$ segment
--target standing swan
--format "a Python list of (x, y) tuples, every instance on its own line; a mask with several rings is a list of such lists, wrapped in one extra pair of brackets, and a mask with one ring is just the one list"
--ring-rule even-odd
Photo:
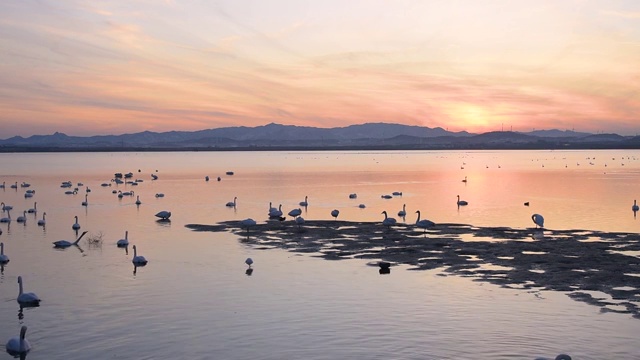
[(634, 211), (635, 212), (640, 210), (640, 208), (637, 204), (636, 200), (634, 200), (634, 203), (632, 207), (632, 211)]
[(420, 210), (415, 211), (418, 215), (416, 222), (416, 227), (424, 229), (424, 232), (426, 232), (426, 229), (435, 226), (435, 223), (431, 221), (426, 219), (420, 220), (420, 216), (421, 216)]
[(43, 215), (41, 220), (38, 220), (37, 225), (40, 226), (45, 226), (46, 224), (46, 219), (45, 221), (46, 213), (47, 212), (43, 212)]
[(162, 220), (169, 220), (170, 216), (171, 216), (171, 212), (163, 210), (154, 215)]
[(460, 195), (457, 195), (457, 205), (460, 206), (464, 206), (468, 205), (468, 202), (464, 200), (460, 200)]
[(388, 227), (389, 228), (394, 225), (396, 224), (397, 220), (394, 218), (388, 217), (386, 211), (384, 211), (380, 214), (384, 214), (385, 217), (382, 223), (383, 225)]
[(133, 245), (134, 257), (133, 255), (132, 263), (136, 266), (142, 266), (146, 265), (148, 261), (142, 256), (138, 256), (137, 253), (136, 245)]
[(65, 248), (75, 245), (77, 246), (82, 237), (89, 231), (84, 231), (76, 240), (76, 241), (72, 243), (72, 242), (65, 240), (60, 240), (53, 242), (55, 248)]
[(75, 216), (75, 222), (72, 226), (72, 229), (75, 230), (79, 230), (81, 227), (79, 223), (78, 222), (78, 216)]
[(32, 293), (24, 293), (23, 290), (23, 281), (21, 276), (18, 276), (19, 292), (19, 294), (17, 298), (17, 302), (21, 305), (26, 306), (38, 306), (41, 300), (36, 294)]
[(6, 344), (6, 351), (12, 356), (17, 357), (21, 355), (25, 355), (31, 350), (31, 346), (29, 342), (25, 337), (27, 329), (27, 326), (22, 325), (21, 329), (20, 334), (21, 335), (10, 338)]
[(250, 226), (251, 227), (256, 226), (256, 221), (251, 218), (248, 218), (241, 221), (241, 227), (247, 228), (246, 229), (248, 234)]
[(0, 242), (0, 264), (7, 264), (10, 260), (8, 256), (4, 254), (4, 243)]
[(118, 240), (116, 245), (118, 246), (116, 247), (125, 247), (129, 245), (128, 236), (128, 231), (125, 231), (125, 238), (121, 239)]
[(289, 211), (288, 215), (293, 217), (296, 218), (300, 216), (302, 212), (303, 211), (299, 208), (295, 208), (297, 209), (291, 209), (293, 210)]
[(536, 225), (536, 229), (539, 225), (540, 229), (544, 227), (544, 219), (542, 215), (538, 214), (533, 214), (531, 217), (533, 221)]

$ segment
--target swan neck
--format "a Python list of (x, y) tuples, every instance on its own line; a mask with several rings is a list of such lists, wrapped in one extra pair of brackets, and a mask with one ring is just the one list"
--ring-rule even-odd
[(20, 334), (21, 347), (22, 349), (22, 343), (25, 339), (27, 328), (26, 326), (22, 326)]
[(22, 278), (20, 277), (18, 278), (19, 288), (19, 296), (23, 294), (23, 287)]

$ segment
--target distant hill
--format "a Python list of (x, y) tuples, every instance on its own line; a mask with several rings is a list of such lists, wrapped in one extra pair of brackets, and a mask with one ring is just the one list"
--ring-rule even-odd
[(159, 151), (182, 150), (266, 150), (289, 149), (482, 149), (490, 148), (503, 149), (534, 148), (547, 149), (570, 148), (640, 148), (639, 138), (626, 137), (615, 134), (594, 134), (555, 130), (541, 130), (525, 133), (506, 131), (490, 132), (482, 134), (471, 134), (467, 132), (451, 132), (441, 128), (434, 128), (385, 123), (370, 123), (332, 128), (321, 128), (278, 124), (273, 123), (255, 127), (230, 127), (195, 131), (143, 132), (130, 134), (91, 136), (86, 137), (72, 136), (57, 132), (51, 135), (36, 135), (25, 138), (18, 136), (0, 141), (0, 151), (117, 151), (140, 150)]

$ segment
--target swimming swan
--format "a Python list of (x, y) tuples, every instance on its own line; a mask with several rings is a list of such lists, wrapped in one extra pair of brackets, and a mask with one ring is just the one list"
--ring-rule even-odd
[(460, 206), (464, 206), (468, 205), (468, 202), (464, 200), (460, 200), (460, 195), (457, 195), (457, 205)]
[(41, 300), (35, 293), (24, 293), (23, 290), (23, 281), (21, 276), (18, 276), (19, 292), (19, 294), (17, 298), (17, 302), (21, 305), (26, 306), (38, 306)]
[(233, 202), (227, 202), (226, 205), (228, 207), (236, 207), (237, 201), (237, 197), (234, 197), (234, 198)]
[(136, 245), (133, 245), (134, 257), (133, 255), (132, 263), (136, 266), (142, 266), (146, 265), (148, 261), (142, 256), (138, 256), (137, 253)]
[(37, 225), (42, 226), (46, 225), (46, 221), (45, 216), (46, 218), (46, 212), (43, 212), (43, 215), (41, 220), (38, 220)]
[(4, 243), (0, 242), (0, 264), (4, 264), (3, 265), (9, 262), (10, 260), (8, 256), (4, 254)]
[(72, 242), (65, 240), (60, 240), (53, 242), (55, 248), (65, 248), (69, 247), (73, 245), (78, 245), (78, 244), (81, 239), (88, 231), (84, 231), (76, 240), (76, 241), (72, 243)]
[(125, 231), (125, 238), (121, 239), (118, 240), (116, 245), (118, 246), (116, 247), (125, 247), (129, 245), (128, 236), (128, 231)]
[(72, 229), (75, 230), (79, 230), (81, 227), (79, 223), (78, 222), (78, 216), (75, 216), (75, 222), (72, 226)]
[(636, 200), (634, 200), (634, 203), (632, 207), (632, 211), (639, 211), (640, 209), (640, 208), (637, 204)]
[(27, 326), (22, 325), (21, 329), (20, 334), (21, 335), (10, 338), (6, 345), (6, 351), (12, 356), (26, 355), (31, 349), (31, 346), (29, 342), (25, 337), (27, 329)]

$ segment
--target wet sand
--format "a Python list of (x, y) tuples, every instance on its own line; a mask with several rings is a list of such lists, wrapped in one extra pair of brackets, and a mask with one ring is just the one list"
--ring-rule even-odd
[(405, 263), (411, 270), (442, 269), (442, 276), (453, 275), (470, 277), (502, 286), (538, 293), (542, 290), (562, 291), (575, 300), (598, 306), (602, 312), (615, 312), (629, 314), (640, 320), (640, 234), (603, 232), (587, 230), (516, 229), (504, 227), (478, 227), (462, 224), (439, 224), (425, 232), (411, 225), (401, 224), (388, 228), (378, 222), (308, 221), (300, 227), (292, 221), (268, 221), (247, 229), (242, 227), (239, 221), (229, 221), (211, 225), (190, 224), (185, 226), (195, 231), (230, 232), (236, 234), (242, 243), (257, 249), (280, 248), (299, 253), (306, 253), (329, 260), (338, 260), (356, 258), (373, 260), (368, 265), (378, 267), (378, 261), (390, 262), (392, 266)]

